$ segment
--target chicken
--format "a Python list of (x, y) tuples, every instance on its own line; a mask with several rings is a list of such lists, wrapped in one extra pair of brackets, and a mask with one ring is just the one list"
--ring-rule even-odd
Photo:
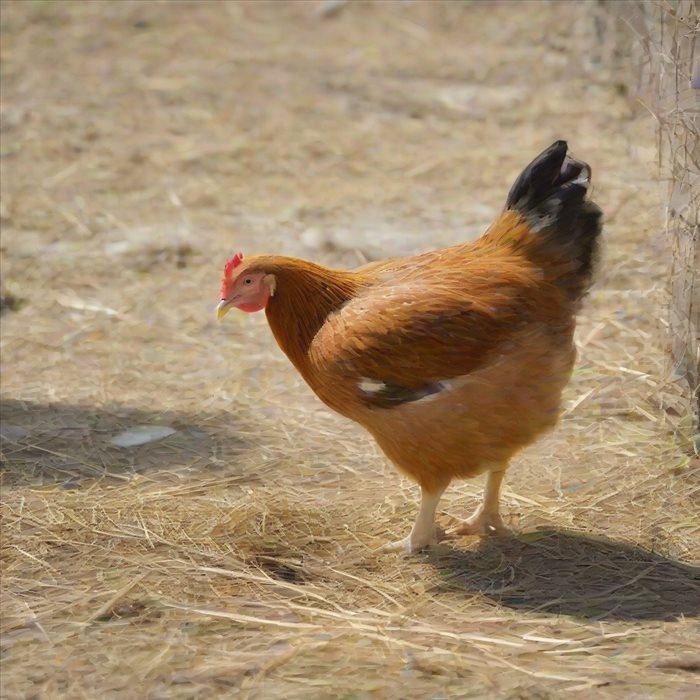
[(410, 535), (386, 547), (412, 553), (436, 541), (435, 512), (442, 494), (452, 480), (487, 473), (483, 501), (474, 514), (453, 532), (457, 534), (505, 532), (499, 510), (499, 493), (506, 469), (515, 454), (557, 423), (562, 391), (570, 377), (576, 354), (573, 339), (576, 313), (591, 282), (602, 225), (602, 211), (586, 197), (592, 175), (588, 165), (567, 155), (567, 143), (558, 140), (530, 163), (518, 177), (508, 195), (504, 211), (478, 240), (405, 258), (374, 262), (351, 272), (330, 269), (309, 261), (279, 256), (233, 257), (225, 266), (217, 315), (220, 320), (232, 307), (250, 313), (264, 309), (276, 342), (317, 396), (331, 408), (366, 428), (392, 463), (421, 486), (421, 503)]

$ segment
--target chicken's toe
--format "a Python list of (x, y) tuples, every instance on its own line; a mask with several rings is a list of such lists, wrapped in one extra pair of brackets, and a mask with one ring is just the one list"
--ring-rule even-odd
[(486, 511), (481, 506), (472, 516), (464, 521), (458, 526), (450, 530), (450, 534), (457, 535), (479, 534), (480, 535), (507, 535), (512, 534), (512, 530), (505, 525), (499, 513)]
[(435, 538), (420, 540), (409, 535), (402, 539), (392, 542), (386, 544), (382, 547), (382, 551), (389, 552), (402, 552), (408, 554), (416, 553), (436, 542)]
[(446, 538), (446, 532), (440, 527), (435, 527), (432, 533), (424, 532), (413, 532), (408, 536), (399, 540), (385, 544), (381, 549), (385, 552), (403, 552), (407, 554), (414, 554), (432, 545), (434, 545)]

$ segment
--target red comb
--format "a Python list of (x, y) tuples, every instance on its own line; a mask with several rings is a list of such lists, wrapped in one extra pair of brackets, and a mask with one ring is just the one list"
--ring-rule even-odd
[(221, 298), (225, 298), (228, 291), (228, 285), (232, 271), (241, 264), (243, 257), (242, 252), (239, 252), (226, 262), (222, 279), (221, 294)]

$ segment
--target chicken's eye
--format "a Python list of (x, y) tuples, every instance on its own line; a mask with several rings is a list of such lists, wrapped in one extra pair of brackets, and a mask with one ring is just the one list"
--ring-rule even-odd
[(244, 284), (247, 285), (252, 284), (252, 278), (245, 278), (244, 280)]

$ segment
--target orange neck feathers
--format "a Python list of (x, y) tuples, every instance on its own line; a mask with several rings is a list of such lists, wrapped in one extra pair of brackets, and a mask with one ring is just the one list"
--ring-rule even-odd
[(354, 296), (361, 286), (361, 279), (357, 273), (336, 270), (303, 260), (278, 256), (263, 256), (255, 259), (255, 267), (275, 276), (275, 292), (267, 304), (266, 315), (273, 334), (280, 347), (301, 374), (306, 375), (309, 369), (307, 355), (311, 342), (329, 315), (339, 309)]

